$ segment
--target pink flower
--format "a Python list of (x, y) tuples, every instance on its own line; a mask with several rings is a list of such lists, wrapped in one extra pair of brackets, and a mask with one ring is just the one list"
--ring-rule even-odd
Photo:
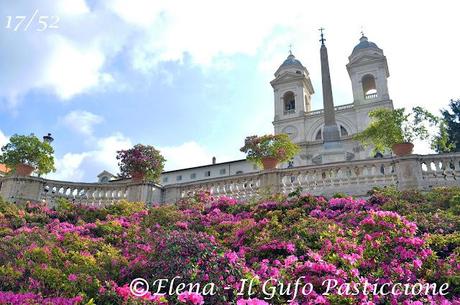
[(227, 258), (230, 263), (234, 264), (236, 263), (238, 259), (238, 255), (234, 252), (233, 251), (225, 253), (225, 257)]
[(315, 300), (315, 304), (326, 304), (327, 302), (327, 301), (323, 296), (319, 295), (320, 296), (317, 296)]
[(188, 229), (188, 224), (187, 222), (179, 221), (177, 223), (176, 221), (176, 226), (180, 228), (185, 230)]
[(248, 298), (250, 299), (241, 299), (237, 300), (237, 305), (270, 305), (270, 304), (262, 300), (256, 298), (254, 299)]
[(204, 304), (204, 300), (202, 296), (200, 294), (192, 292), (185, 291), (179, 295), (178, 300), (183, 303), (185, 303), (189, 302), (194, 305), (199, 305)]
[(69, 274), (68, 276), (68, 280), (72, 282), (75, 282), (77, 280), (77, 276), (74, 274)]

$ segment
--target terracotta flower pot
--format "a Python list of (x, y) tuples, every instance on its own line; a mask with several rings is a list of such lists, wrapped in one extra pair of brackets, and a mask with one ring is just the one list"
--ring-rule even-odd
[(404, 156), (412, 154), (413, 149), (414, 145), (411, 143), (397, 143), (399, 144), (395, 144), (392, 146), (392, 150), (396, 156)]
[(275, 169), (278, 163), (278, 160), (275, 158), (270, 157), (269, 157), (262, 158), (262, 162), (264, 170), (266, 170)]
[(29, 165), (25, 164), (17, 164), (15, 168), (15, 173), (19, 176), (30, 176), (31, 174), (35, 169), (35, 168)]
[(134, 182), (142, 182), (144, 180), (145, 174), (141, 172), (136, 172), (132, 173), (131, 177)]

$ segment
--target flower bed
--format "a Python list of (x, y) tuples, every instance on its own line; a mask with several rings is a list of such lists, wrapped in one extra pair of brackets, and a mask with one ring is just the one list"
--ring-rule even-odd
[[(286, 304), (290, 301), (296, 304), (460, 304), (460, 189), (441, 189), (425, 194), (410, 192), (403, 193), (388, 189), (374, 192), (369, 199), (331, 198), (295, 195), (288, 197), (275, 195), (262, 201), (242, 203), (227, 197), (214, 198), (207, 193), (200, 193), (177, 204), (146, 209), (142, 204), (124, 202), (102, 209), (68, 205), (63, 201), (54, 211), (41, 204), (29, 204), (22, 208), (0, 201), (0, 304)], [(447, 295), (420, 295), (365, 294), (362, 288), (368, 283), (377, 291), (386, 284), (400, 283), (410, 285), (430, 283), (440, 286), (448, 283)], [(157, 279), (165, 279), (164, 297), (153, 292), (137, 297), (131, 293), (129, 285), (135, 278), (144, 278), (152, 286)], [(201, 287), (199, 292), (179, 291), (177, 287), (192, 283)], [(297, 281), (310, 292), (294, 294), (294, 286), (286, 293), (289, 284), (294, 285)], [(213, 296), (202, 292), (215, 283), (216, 292)], [(354, 284), (359, 292), (352, 294)], [(178, 293), (168, 294), (168, 288)]]

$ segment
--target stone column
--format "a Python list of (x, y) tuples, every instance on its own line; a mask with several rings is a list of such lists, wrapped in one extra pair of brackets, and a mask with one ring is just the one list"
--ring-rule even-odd
[(268, 170), (262, 171), (262, 172), (259, 177), (260, 177), (260, 189), (267, 192), (271, 193), (271, 194), (280, 192), (281, 189), (280, 184), (281, 184), (279, 172), (279, 171), (275, 169), (273, 170)]
[(31, 201), (36, 202), (40, 200), (43, 183), (43, 179), (34, 177), (26, 177), (12, 176), (8, 177), (2, 178), (1, 183), (2, 183), (1, 187), (0, 194), (4, 200), (14, 203), (22, 203), (27, 201)]
[(143, 202), (147, 204), (156, 203), (160, 203), (162, 200), (162, 190), (160, 186), (154, 183), (148, 182), (143, 182), (139, 183), (133, 183), (127, 186), (128, 193), (127, 200), (131, 202)]
[(424, 185), (423, 184), (422, 169), (420, 161), (418, 155), (408, 155), (410, 156), (399, 157), (396, 161), (396, 169), (398, 180), (398, 189), (401, 190), (419, 189), (419, 190), (423, 189)]
[(180, 186), (174, 185), (170, 186), (165, 186), (163, 189), (163, 191), (161, 203), (174, 203), (180, 199), (181, 197), (181, 190)]

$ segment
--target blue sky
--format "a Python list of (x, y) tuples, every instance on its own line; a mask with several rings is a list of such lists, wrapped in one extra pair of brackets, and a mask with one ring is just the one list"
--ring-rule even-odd
[[(150, 144), (159, 148), (168, 160), (165, 168), (173, 169), (209, 163), (213, 155), (221, 162), (243, 157), (239, 150), (246, 135), (272, 133), (273, 107), (273, 93), (269, 82), (278, 67), (288, 54), (288, 46), (292, 43), (294, 55), (308, 68), (316, 92), (313, 98), (313, 109), (319, 109), (321, 104), (318, 27), (326, 27), (335, 104), (352, 103), (351, 88), (345, 65), (353, 47), (357, 44), (362, 27), (369, 38), (385, 51), (390, 69), (389, 91), (396, 107), (423, 105), (434, 111), (446, 105), (449, 99), (459, 96), (458, 73), (460, 69), (457, 12), (460, 7), (455, 1), (445, 1), (442, 6), (422, 1), (387, 1), (374, 7), (367, 1), (324, 1), (318, 2), (292, 1), (288, 4), (272, 1), (236, 1), (64, 0), (0, 0), (0, 45), (0, 145), (13, 133), (43, 135), (49, 132), (53, 133), (57, 164), (57, 172), (48, 176), (55, 179), (94, 181), (97, 174), (104, 169), (117, 173), (115, 151), (139, 143)], [(25, 15), (30, 17), (38, 9), (38, 16), (59, 16), (58, 28), (38, 32), (36, 21), (27, 31), (6, 29), (7, 16)], [(427, 152), (426, 145), (418, 145), (419, 151)]]

